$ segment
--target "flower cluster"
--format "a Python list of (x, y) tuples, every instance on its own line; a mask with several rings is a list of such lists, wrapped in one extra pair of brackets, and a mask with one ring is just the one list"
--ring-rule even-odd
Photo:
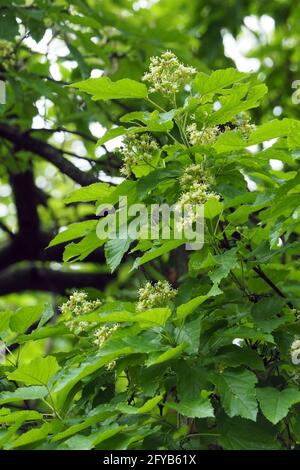
[(292, 363), (296, 365), (300, 364), (300, 340), (294, 340), (291, 346), (291, 357)]
[(140, 312), (144, 311), (148, 309), (162, 307), (166, 306), (168, 303), (174, 299), (177, 293), (177, 290), (172, 288), (168, 281), (159, 281), (154, 285), (149, 282), (147, 282), (143, 288), (139, 289), (138, 294), (139, 298), (136, 309)]
[(92, 312), (101, 305), (101, 300), (91, 301), (87, 301), (87, 295), (85, 292), (81, 292), (75, 291), (70, 297), (68, 301), (63, 304), (60, 309), (66, 320), (66, 325), (74, 334), (78, 335), (88, 330), (96, 325), (94, 322), (78, 321), (77, 322), (75, 318)]
[(2, 39), (0, 39), (0, 57), (1, 65), (2, 65), (4, 69), (6, 69), (10, 66), (14, 65), (15, 61), (14, 52), (14, 45), (12, 42)]
[(78, 335), (84, 333), (92, 327), (93, 327), (97, 324), (93, 322), (87, 322), (83, 321), (77, 322), (73, 320), (70, 320), (66, 322), (66, 325), (73, 334)]
[(100, 306), (101, 302), (99, 299), (95, 301), (87, 301), (87, 293), (83, 292), (75, 291), (70, 297), (68, 301), (63, 304), (60, 308), (62, 314), (67, 314), (67, 315), (71, 313), (72, 315), (77, 316), (86, 314), (90, 313)]
[(196, 123), (191, 123), (187, 128), (187, 132), (189, 141), (191, 145), (200, 145), (211, 144), (215, 142), (217, 137), (219, 133), (219, 131), (218, 127), (206, 127), (200, 130), (197, 127)]
[(176, 94), (185, 84), (188, 84), (193, 76), (197, 71), (195, 68), (187, 66), (180, 62), (178, 58), (170, 51), (165, 51), (159, 58), (158, 56), (150, 58), (150, 64), (149, 71), (143, 76), (143, 80), (149, 82), (151, 86), (148, 92), (152, 93), (157, 92), (167, 96)]
[(154, 153), (158, 150), (158, 144), (149, 134), (145, 133), (143, 134), (129, 134), (124, 138), (123, 145), (119, 150), (122, 156), (123, 166), (120, 171), (123, 175), (127, 176), (131, 176), (133, 168), (140, 162), (149, 163), (152, 158)]
[(220, 196), (214, 192), (209, 190), (209, 185), (205, 183), (198, 182), (194, 182), (188, 191), (182, 193), (179, 199), (178, 204), (182, 206), (187, 205), (199, 205), (204, 204), (210, 199), (214, 199), (219, 200)]
[(246, 139), (248, 139), (250, 135), (255, 129), (255, 125), (251, 123), (249, 116), (245, 113), (242, 113), (240, 116), (235, 119), (235, 125), (236, 123), (238, 129), (242, 136)]
[(119, 328), (119, 325), (117, 324), (113, 325), (115, 326), (109, 327), (104, 325), (97, 329), (94, 333), (95, 341), (94, 339), (94, 344), (95, 344), (100, 348), (102, 347), (107, 340), (112, 334), (115, 331)]
[(193, 164), (186, 168), (179, 181), (181, 190), (181, 194), (177, 202), (177, 206), (179, 209), (186, 205), (191, 206), (191, 207), (187, 213), (185, 212), (183, 217), (178, 222), (176, 226), (179, 231), (189, 229), (193, 226), (197, 219), (197, 215), (196, 206), (204, 204), (210, 199), (214, 199), (219, 200), (221, 197), (210, 189), (214, 185), (215, 181), (212, 175), (200, 164)]
[(195, 182), (208, 185), (206, 186), (212, 186), (214, 183), (214, 179), (212, 175), (208, 173), (208, 171), (204, 169), (201, 164), (192, 164), (184, 170), (184, 172), (180, 179), (180, 186), (183, 191), (188, 191), (192, 187)]

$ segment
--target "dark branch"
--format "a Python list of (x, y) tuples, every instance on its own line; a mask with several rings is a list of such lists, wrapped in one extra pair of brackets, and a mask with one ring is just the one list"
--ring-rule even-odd
[[(259, 265), (255, 267), (253, 267), (253, 269), (256, 273), (265, 283), (271, 287), (273, 291), (277, 293), (280, 297), (285, 299), (287, 298), (285, 294), (282, 292), (280, 288), (273, 283), (273, 282), (266, 274)], [(287, 305), (292, 309), (294, 308), (293, 304), (289, 301), (288, 300)]]
[(16, 239), (4, 245), (0, 250), (0, 278), (2, 277), (1, 270), (2, 270), (11, 265), (19, 261), (20, 261), (21, 249), (16, 249), (17, 245)]
[(23, 237), (28, 237), (31, 244), (35, 243), (39, 232), (39, 219), (37, 210), (38, 196), (34, 180), (34, 176), (31, 170), (28, 170), (24, 172), (15, 174), (10, 174), (10, 181), (13, 193), (17, 214), (19, 229), (18, 236)]
[(22, 133), (16, 128), (0, 122), (0, 136), (15, 144), (15, 151), (22, 150), (26, 150), (38, 155), (54, 165), (63, 173), (79, 184), (85, 186), (99, 181), (98, 178), (93, 175), (84, 172), (80, 170), (71, 162), (64, 157), (62, 151), (41, 140), (32, 137), (26, 133)]
[(92, 287), (101, 290), (106, 284), (114, 278), (111, 275), (103, 273), (68, 272), (57, 271), (47, 268), (39, 268), (35, 267), (23, 268), (21, 269), (18, 267), (12, 270), (11, 269), (1, 275), (0, 282), (0, 295), (5, 295), (10, 293), (26, 291), (29, 290), (50, 292), (59, 294), (63, 294), (68, 290), (74, 288), (83, 288)]
[(49, 129), (45, 128), (41, 129), (31, 129), (26, 133), (31, 134), (35, 132), (40, 133), (40, 132), (51, 133), (61, 132), (76, 135), (84, 139), (94, 143), (97, 143), (97, 139), (85, 133), (79, 131), (75, 131), (69, 130), (63, 127), (56, 127), (58, 128)]
[(11, 232), (9, 228), (1, 221), (0, 222), (0, 229), (4, 232), (10, 236), (8, 237), (14, 238), (14, 236), (15, 236), (13, 232)]
[[(49, 261), (62, 262), (63, 257), (64, 245), (58, 245), (47, 249), (45, 248), (49, 243), (53, 237), (51, 234), (41, 234), (34, 244), (30, 242), (30, 237), (29, 239), (17, 236), (0, 249), (0, 279), (3, 275), (2, 270), (6, 269), (9, 266), (21, 261), (38, 261), (45, 262)], [(89, 255), (85, 261), (101, 264), (105, 263), (105, 259), (103, 250), (99, 249)]]

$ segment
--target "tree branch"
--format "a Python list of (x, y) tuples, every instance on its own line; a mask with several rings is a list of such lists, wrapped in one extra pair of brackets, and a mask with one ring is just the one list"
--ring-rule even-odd
[[(281, 298), (287, 299), (286, 295), (282, 292), (280, 288), (273, 283), (273, 282), (266, 274), (258, 264), (257, 266), (253, 267), (253, 269), (264, 282), (271, 287), (273, 291), (277, 293)], [(287, 305), (292, 309), (294, 308), (294, 306), (291, 301), (287, 301)]]
[[(43, 233), (39, 237), (34, 244), (29, 242), (27, 244), (27, 239), (16, 235), (14, 239), (9, 242), (0, 249), (0, 276), (4, 275), (1, 271), (11, 265), (21, 261), (35, 261), (48, 262), (46, 261), (62, 262), (63, 256), (63, 252), (65, 247), (63, 244), (52, 247), (48, 249), (45, 248), (49, 243), (53, 237), (52, 235)], [(105, 259), (103, 251), (104, 250), (98, 249), (88, 256), (85, 261), (101, 264), (105, 263)]]
[(0, 277), (0, 295), (5, 295), (11, 293), (20, 292), (29, 290), (50, 292), (59, 294), (63, 294), (68, 290), (74, 288), (82, 288), (91, 287), (99, 289), (103, 289), (104, 286), (114, 278), (111, 275), (103, 273), (69, 272), (58, 271), (47, 268), (28, 267), (27, 268), (8, 270)]
[(99, 181), (97, 177), (79, 170), (75, 165), (64, 157), (62, 151), (39, 139), (32, 137), (26, 133), (22, 133), (16, 128), (0, 122), (0, 136), (15, 144), (16, 150), (26, 150), (38, 155), (54, 165), (63, 173), (79, 184), (85, 186)]
[(9, 228), (1, 221), (0, 222), (0, 229), (7, 234), (8, 234), (10, 238), (14, 238), (14, 236), (15, 236), (13, 232), (11, 232)]
[(10, 174), (10, 183), (12, 188), (17, 214), (19, 229), (18, 236), (22, 237), (26, 237), (31, 244), (35, 243), (39, 233), (39, 219), (37, 209), (38, 197), (34, 180), (34, 176), (31, 170), (28, 170), (24, 172), (15, 174)]

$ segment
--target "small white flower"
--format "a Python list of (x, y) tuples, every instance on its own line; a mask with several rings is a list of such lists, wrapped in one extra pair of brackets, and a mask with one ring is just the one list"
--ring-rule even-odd
[(87, 294), (84, 292), (75, 291), (70, 297), (68, 301), (63, 304), (60, 308), (61, 312), (64, 316), (65, 321), (67, 326), (73, 333), (78, 335), (87, 331), (94, 327), (96, 323), (90, 322), (79, 321), (73, 320), (77, 317), (91, 313), (102, 304), (100, 300), (90, 301), (87, 300)]
[(167, 96), (176, 94), (181, 89), (190, 82), (192, 77), (197, 71), (195, 68), (186, 66), (182, 63), (179, 60), (172, 52), (168, 51), (162, 53), (160, 57), (157, 56), (150, 59), (150, 64), (149, 71), (143, 76), (143, 80), (149, 82), (151, 86), (148, 92), (152, 93), (157, 92)]
[(291, 359), (292, 363), (296, 365), (300, 364), (300, 340), (296, 340), (292, 343), (291, 348)]
[(255, 130), (256, 126), (255, 125), (251, 123), (249, 116), (245, 113), (241, 113), (234, 121), (234, 122), (237, 126), (238, 130), (245, 139), (248, 139), (251, 133)]
[(112, 334), (114, 332), (119, 328), (119, 324), (115, 324), (115, 325), (111, 327), (105, 326), (107, 325), (102, 326), (95, 331), (94, 334), (95, 339), (94, 340), (94, 344), (95, 344), (100, 348), (102, 347), (107, 340)]
[(189, 166), (185, 169), (183, 174), (180, 179), (180, 186), (183, 191), (188, 191), (192, 187), (194, 183), (199, 183), (204, 184), (208, 186), (212, 186), (214, 184), (214, 180), (213, 176), (209, 174), (207, 170), (205, 170), (201, 164), (194, 164)]
[(127, 176), (131, 176), (133, 169), (139, 162), (150, 163), (154, 153), (159, 149), (158, 145), (156, 141), (147, 133), (141, 134), (129, 134), (125, 137), (123, 141), (123, 146), (119, 150), (122, 157), (123, 162), (123, 166), (120, 171), (123, 175)]
[(15, 52), (14, 54), (15, 47), (13, 42), (8, 41), (4, 39), (0, 39), (0, 58), (1, 64), (4, 69), (7, 69), (15, 64)]
[(192, 123), (187, 127), (187, 131), (189, 142), (193, 145), (200, 145), (211, 144), (215, 142), (217, 137), (219, 133), (219, 131), (218, 127), (206, 127), (200, 130), (197, 127), (196, 123)]
[(162, 307), (166, 306), (169, 302), (173, 300), (177, 293), (177, 290), (172, 288), (168, 281), (159, 281), (155, 284), (152, 284), (148, 281), (143, 288), (139, 289), (138, 293), (139, 297), (139, 300), (137, 304), (136, 310), (140, 312), (149, 309), (158, 307)]
[(105, 367), (107, 371), (110, 371), (114, 369), (116, 365), (116, 361), (114, 360), (112, 361), (107, 364), (106, 365)]
[(210, 199), (214, 199), (219, 200), (220, 196), (216, 193), (209, 190), (208, 184), (202, 183), (194, 182), (191, 186), (189, 190), (182, 193), (178, 201), (179, 206), (190, 205), (195, 206), (204, 204)]

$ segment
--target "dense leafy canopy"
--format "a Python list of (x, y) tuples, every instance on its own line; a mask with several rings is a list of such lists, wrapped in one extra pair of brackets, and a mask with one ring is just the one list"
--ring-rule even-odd
[[(0, 2), (0, 79), (6, 84), (6, 101), (0, 105), (0, 333), (1, 344), (0, 383), (0, 447), (6, 449), (292, 449), (300, 446), (299, 211), (299, 133), (297, 80), (299, 76), (299, 6), (286, 1), (227, 3), (184, 0), (138, 1), (46, 0)], [(99, 205), (119, 207), (119, 196), (126, 196), (131, 204), (175, 203), (197, 199), (204, 204), (204, 248), (186, 252), (185, 240), (135, 237), (100, 238), (98, 220), (109, 220), (110, 215), (99, 214)], [(231, 41), (237, 50), (246, 40), (249, 44), (248, 57), (227, 48)], [(150, 70), (155, 56), (165, 58), (162, 67)]]

